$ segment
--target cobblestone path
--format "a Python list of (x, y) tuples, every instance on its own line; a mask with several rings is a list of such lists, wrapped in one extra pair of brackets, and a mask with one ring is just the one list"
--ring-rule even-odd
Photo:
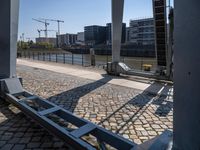
[[(173, 104), (172, 95), (167, 96), (163, 95), (157, 95), (144, 91), (140, 91), (135, 89), (104, 83), (110, 81), (112, 78), (105, 75), (104, 79), (98, 81), (94, 81), (76, 77), (34, 68), (22, 66), (17, 66), (18, 75), (22, 77), (25, 89), (51, 101), (81, 117), (82, 117), (102, 126), (105, 128), (123, 136), (139, 144), (160, 134), (167, 129), (172, 130), (173, 128), (172, 124), (173, 118)], [(0, 105), (0, 148), (7, 146), (14, 148), (14, 146), (21, 146), (24, 148), (39, 148), (46, 149), (43, 146), (51, 147), (60, 145), (60, 148), (67, 149), (67, 147), (60, 141), (52, 136), (32, 122), (20, 112), (17, 113), (11, 112), (8, 106), (1, 102)], [(28, 142), (21, 144), (22, 139)], [(15, 136), (15, 134), (20, 134), (20, 136)], [(25, 135), (29, 135), (27, 139)]]

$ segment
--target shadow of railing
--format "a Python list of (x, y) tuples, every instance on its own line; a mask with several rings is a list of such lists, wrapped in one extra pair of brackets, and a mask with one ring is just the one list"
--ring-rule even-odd
[[(97, 89), (104, 85), (114, 78), (116, 78), (111, 76), (106, 75), (102, 75), (103, 78), (94, 82), (83, 85), (67, 91), (61, 93), (48, 98), (47, 100), (48, 100), (57, 104), (58, 105), (62, 105), (62, 107), (72, 112), (74, 112), (74, 108), (75, 109), (77, 104), (80, 99), (80, 98)], [(67, 101), (63, 104), (65, 105), (59, 103), (59, 99), (64, 99)], [(56, 98), (56, 102), (55, 100)]]
[[(138, 119), (148, 108), (151, 104), (157, 105), (159, 106), (157, 110), (155, 112), (156, 115), (161, 116), (167, 116), (170, 111), (172, 110), (173, 106), (173, 102), (167, 100), (168, 96), (166, 93), (170, 94), (169, 93), (171, 89), (172, 88), (167, 88), (172, 86), (169, 86), (163, 85), (159, 86), (156, 82), (150, 85), (150, 86), (141, 93), (137, 95), (133, 98), (114, 111), (114, 112), (105, 118), (105, 119), (98, 123), (98, 124), (103, 126), (103, 123), (108, 120), (119, 112), (123, 109), (127, 109), (126, 108), (127, 105), (131, 105), (135, 107), (136, 109), (136, 110), (133, 115), (128, 118), (115, 132), (118, 133), (130, 122), (132, 122), (132, 123)], [(130, 109), (129, 111), (131, 111)]]

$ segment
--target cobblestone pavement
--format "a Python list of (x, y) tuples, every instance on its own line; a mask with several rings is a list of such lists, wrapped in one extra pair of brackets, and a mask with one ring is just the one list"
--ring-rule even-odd
[(63, 142), (51, 135), (46, 131), (35, 123), (29, 118), (22, 114), (16, 107), (12, 107), (14, 106), (8, 104), (2, 100), (0, 100), (0, 149), (3, 150), (29, 150), (33, 149), (37, 150), (42, 149), (49, 149), (47, 150), (54, 149), (62, 149), (64, 150), (69, 149)]
[[(118, 86), (99, 81), (94, 81), (52, 72), (35, 68), (23, 66), (17, 66), (18, 75), (22, 77), (24, 82), (24, 88), (31, 92), (36, 94), (51, 101), (81, 117), (82, 117), (102, 126), (109, 130), (121, 135), (139, 144), (160, 134), (167, 129), (172, 130), (173, 128), (172, 124), (173, 118), (173, 105), (172, 96), (157, 95), (143, 91), (140, 91), (135, 89)], [(52, 147), (52, 149), (67, 149), (67, 146), (63, 144), (63, 142), (54, 137), (31, 121), (16, 109), (17, 113), (13, 112), (7, 105), (1, 102), (0, 105), (0, 149), (6, 146), (10, 147), (17, 146), (21, 146), (22, 149), (29, 148), (39, 148), (43, 149), (46, 147)], [(106, 76), (103, 80), (108, 82), (113, 78)]]

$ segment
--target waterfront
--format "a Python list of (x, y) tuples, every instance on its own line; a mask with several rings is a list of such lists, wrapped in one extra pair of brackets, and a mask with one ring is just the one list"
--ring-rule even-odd
[[(60, 63), (66, 63), (76, 65), (81, 65), (87, 67), (87, 66), (91, 66), (91, 55), (87, 54), (75, 54), (69, 53), (43, 52), (20, 52), (17, 57), (21, 57), (33, 59), (45, 61), (57, 62)], [(126, 57), (122, 56), (121, 58), (121, 62), (123, 62), (127, 64), (130, 68), (138, 70), (144, 70), (144, 66), (146, 65), (150, 65), (151, 67), (151, 71), (155, 71), (157, 62), (156, 63), (156, 58), (138, 57)], [(100, 67), (101, 68), (108, 62), (112, 61), (112, 59), (110, 55), (95, 55), (95, 61), (96, 67)]]

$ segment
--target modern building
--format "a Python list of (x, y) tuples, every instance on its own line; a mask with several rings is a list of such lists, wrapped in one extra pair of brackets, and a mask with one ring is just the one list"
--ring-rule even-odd
[(130, 27), (127, 28), (126, 35), (127, 33), (126, 39), (126, 43), (129, 43), (141, 45), (154, 45), (155, 43), (155, 34), (154, 19), (152, 18), (148, 18), (144, 19), (132, 20), (130, 22)]
[(80, 44), (84, 44), (85, 42), (84, 32), (78, 32), (77, 35), (77, 42), (75, 43)]
[(77, 41), (82, 42), (86, 41), (83, 39), (85, 39), (84, 34), (84, 32), (78, 32), (77, 35)]
[(105, 26), (91, 25), (93, 26), (88, 26), (84, 27), (84, 28), (85, 44), (88, 45), (92, 45), (90, 46), (101, 44), (105, 44), (106, 42), (106, 28)]
[(59, 46), (70, 45), (76, 44), (77, 38), (77, 34), (73, 34), (65, 33), (67, 34), (63, 34), (56, 36), (58, 37), (59, 45)]
[(57, 42), (57, 39), (55, 38), (51, 38), (39, 37), (41, 38), (36, 38), (36, 43), (48, 43), (54, 45), (52, 46), (56, 46)]
[[(106, 42), (109, 46), (112, 42), (112, 24), (111, 23), (107, 23), (106, 26)], [(125, 43), (126, 39), (126, 23), (123, 23), (122, 26), (122, 38), (121, 42), (124, 43)]]

